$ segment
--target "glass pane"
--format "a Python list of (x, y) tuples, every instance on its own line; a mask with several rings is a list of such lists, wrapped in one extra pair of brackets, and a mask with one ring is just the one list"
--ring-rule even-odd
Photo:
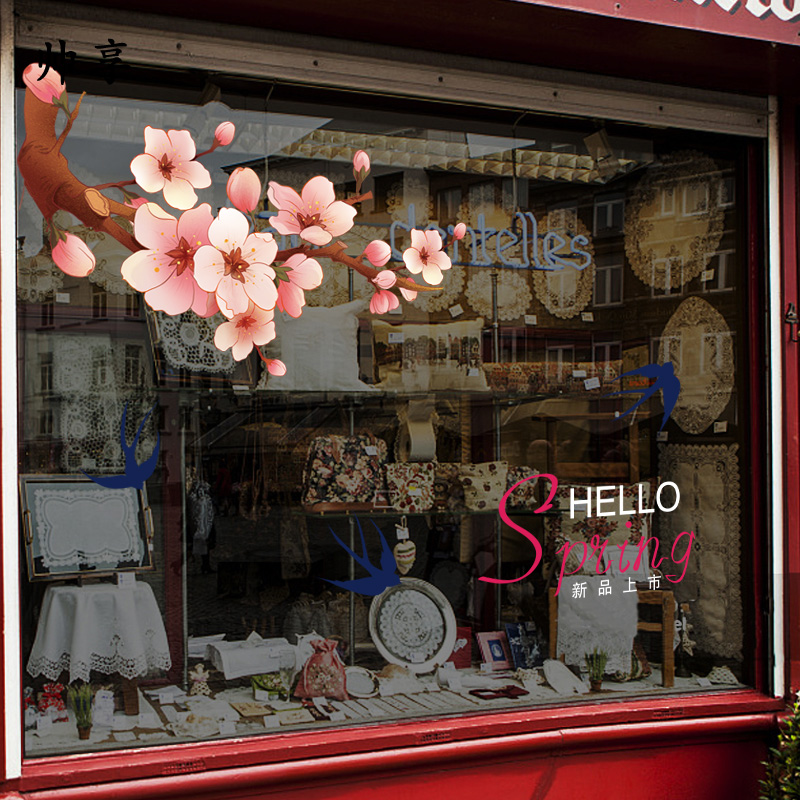
[[(744, 655), (756, 612), (743, 610), (744, 552), (750, 545), (741, 467), (758, 456), (737, 420), (749, 386), (741, 351), (748, 339), (743, 214), (744, 144), (730, 137), (620, 127), (609, 132), (611, 146), (624, 135), (625, 155), (597, 167), (584, 141), (593, 127), (551, 117), (512, 132), (515, 115), (286, 87), (268, 87), (221, 78), (215, 103), (188, 103), (186, 90), (131, 68), (131, 82), (102, 90), (78, 74), (69, 80), (71, 109), (84, 85), (90, 89), (62, 149), (78, 187), (102, 187), (61, 201), (54, 225), (88, 245), (96, 265), (87, 277), (73, 277), (54, 264), (59, 239), (45, 223), (46, 191), (35, 180), (47, 170), (32, 157), (18, 214), (19, 467), (27, 573), (22, 592), (27, 757), (493, 711), (735, 689), (750, 681), (752, 661)], [(189, 136), (203, 152), (225, 120), (237, 127), (233, 142), (199, 158), (193, 211), (169, 187)], [(252, 219), (231, 209), (225, 186), (247, 167), (274, 202), (255, 192)], [(390, 245), (380, 292), (363, 251), (375, 239)], [(35, 101), (19, 89), (19, 147), (34, 133)], [(359, 190), (352, 164), (358, 150), (369, 152), (372, 170)], [(136, 202), (131, 193), (156, 206), (111, 206), (111, 218), (96, 214), (104, 200)], [(418, 297), (401, 296), (389, 273), (417, 281)], [(76, 728), (93, 697), (92, 733), (82, 740)], [(147, 168), (146, 192), (129, 178), (136, 159)]]

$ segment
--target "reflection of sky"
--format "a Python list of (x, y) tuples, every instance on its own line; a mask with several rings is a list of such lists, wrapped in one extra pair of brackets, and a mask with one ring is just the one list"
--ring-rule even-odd
[[(129, 166), (133, 158), (144, 151), (143, 131), (148, 124), (157, 129), (189, 129), (200, 153), (211, 146), (217, 125), (224, 121), (233, 121), (236, 127), (236, 135), (232, 144), (201, 158), (212, 177), (212, 187), (198, 191), (199, 202), (209, 202), (214, 212), (221, 206), (229, 205), (225, 190), (228, 177), (222, 167), (271, 155), (330, 122), (330, 118), (271, 113), (267, 115), (262, 111), (233, 110), (218, 101), (199, 107), (166, 103), (86, 95), (82, 103), (79, 114), (62, 149), (77, 177), (88, 185), (130, 180), (132, 176)], [(22, 178), (18, 175), (18, 200), (21, 204), (18, 220), (18, 235), (26, 237), (25, 252), (30, 256), (39, 252), (43, 244), (41, 215), (30, 197), (22, 194)], [(23, 110), (24, 90), (18, 88), (17, 145), (21, 147), (25, 134)], [(161, 194), (147, 195), (138, 186), (132, 185), (127, 189), (154, 201), (177, 216), (180, 212), (167, 206)], [(59, 133), (67, 118), (60, 112), (55, 129)], [(111, 188), (105, 192), (111, 198), (121, 200), (121, 193)], [(78, 94), (70, 95), (71, 108), (77, 102)]]

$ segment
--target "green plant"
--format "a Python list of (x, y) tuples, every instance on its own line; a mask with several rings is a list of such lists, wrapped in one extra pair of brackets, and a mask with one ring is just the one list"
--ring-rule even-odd
[(77, 727), (82, 728), (90, 727), (92, 724), (92, 706), (93, 692), (90, 684), (84, 683), (68, 686), (68, 701), (74, 712), (76, 721)]
[(595, 648), (592, 653), (585, 654), (585, 659), (589, 672), (590, 681), (602, 681), (605, 672), (605, 668), (608, 658), (607, 652)]
[(778, 746), (770, 749), (770, 759), (762, 763), (766, 768), (766, 778), (760, 781), (761, 791), (760, 800), (791, 800), (800, 799), (800, 698), (793, 705), (791, 714), (782, 722), (778, 737)]

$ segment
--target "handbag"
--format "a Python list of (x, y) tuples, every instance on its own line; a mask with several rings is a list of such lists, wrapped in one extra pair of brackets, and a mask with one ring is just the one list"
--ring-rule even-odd
[(386, 465), (385, 471), (390, 503), (396, 509), (404, 513), (418, 513), (431, 509), (434, 504), (434, 484), (435, 466), (433, 462), (403, 462)]
[(310, 643), (314, 651), (303, 666), (294, 694), (296, 698), (307, 699), (317, 697), (331, 698), (343, 701), (349, 700), (346, 688), (346, 676), (344, 666), (336, 651), (337, 643), (330, 639), (316, 639)]
[(303, 504), (306, 510), (316, 512), (341, 510), (364, 511), (387, 505), (383, 471), (387, 455), (387, 446), (385, 441), (370, 434), (359, 434), (354, 436), (331, 435), (317, 436), (310, 444), (304, 472), (304, 485)]

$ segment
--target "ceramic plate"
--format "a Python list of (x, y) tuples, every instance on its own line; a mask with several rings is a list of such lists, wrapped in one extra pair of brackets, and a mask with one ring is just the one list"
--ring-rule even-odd
[(346, 689), (348, 694), (357, 698), (368, 698), (374, 696), (378, 693), (378, 680), (370, 671), (362, 667), (354, 666), (350, 666), (345, 669), (346, 677)]
[(443, 594), (428, 582), (413, 578), (401, 578), (399, 585), (390, 587), (372, 601), (369, 616), (369, 628), (371, 637), (380, 653), (388, 662), (404, 666), (416, 673), (430, 672), (450, 658), (456, 639), (456, 620), (451, 605)]
[(573, 674), (565, 664), (558, 660), (552, 659), (544, 661), (544, 674), (547, 681), (554, 690), (559, 694), (568, 695), (574, 692), (581, 694), (587, 693), (590, 689), (584, 683)]

